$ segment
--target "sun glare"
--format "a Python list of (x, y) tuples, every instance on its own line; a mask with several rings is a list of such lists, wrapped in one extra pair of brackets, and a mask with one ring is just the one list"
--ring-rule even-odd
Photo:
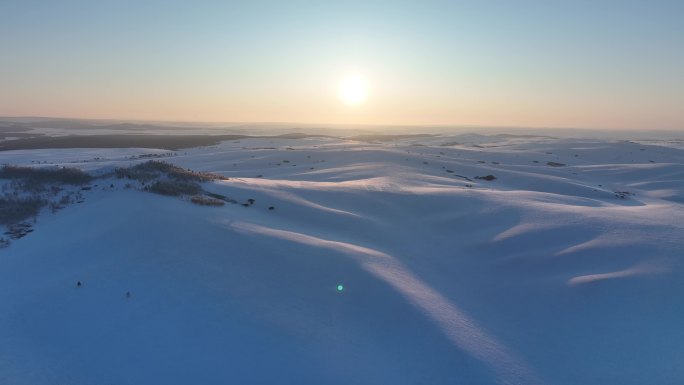
[(363, 103), (367, 99), (368, 93), (368, 85), (365, 79), (361, 76), (357, 74), (346, 74), (340, 81), (338, 87), (338, 93), (341, 100), (348, 105), (355, 106)]

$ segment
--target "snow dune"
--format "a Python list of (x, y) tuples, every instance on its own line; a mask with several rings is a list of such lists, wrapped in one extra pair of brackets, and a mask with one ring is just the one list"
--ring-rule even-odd
[[(358, 384), (668, 384), (684, 382), (684, 323), (682, 254), (684, 250), (684, 150), (673, 147), (634, 142), (474, 135), (443, 136), (380, 142), (361, 142), (328, 138), (302, 139), (249, 139), (175, 152), (143, 149), (19, 151), (0, 152), (0, 163), (36, 165), (36, 161), (80, 167), (94, 173), (147, 160), (146, 154), (194, 170), (219, 173), (230, 179), (205, 184), (205, 190), (241, 201), (255, 199), (253, 206), (200, 207), (179, 199), (119, 188), (87, 191), (85, 202), (39, 217), (33, 233), (0, 251), (0, 342), (0, 383), (15, 384), (223, 384), (227, 383)], [(493, 175), (491, 182), (475, 177)]]

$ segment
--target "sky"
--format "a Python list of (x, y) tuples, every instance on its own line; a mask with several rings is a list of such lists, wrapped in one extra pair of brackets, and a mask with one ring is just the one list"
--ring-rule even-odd
[[(684, 1), (577, 0), (433, 1), (157, 1), (0, 0), (0, 115), (183, 121), (268, 122), (392, 125), (462, 125), (644, 129), (684, 129)], [(368, 95), (353, 105), (339, 99), (339, 82), (351, 74), (362, 79)]]

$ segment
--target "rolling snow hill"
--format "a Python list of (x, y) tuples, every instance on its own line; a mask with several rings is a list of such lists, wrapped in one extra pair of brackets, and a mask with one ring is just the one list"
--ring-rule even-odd
[(0, 151), (0, 164), (77, 167), (96, 175), (156, 158), (176, 165), (228, 177), (203, 184), (204, 190), (239, 202), (218, 207), (200, 207), (180, 198), (157, 195), (124, 186), (117, 178), (95, 180), (96, 187), (83, 192), (84, 200), (56, 213), (39, 214), (33, 232), (0, 251), (0, 384), (138, 385), (143, 384), (669, 384), (684, 383), (684, 150), (661, 143), (473, 135), (445, 135), (384, 141), (356, 141), (331, 138), (276, 139), (243, 139), (212, 146), (174, 151), (146, 149), (63, 149)]

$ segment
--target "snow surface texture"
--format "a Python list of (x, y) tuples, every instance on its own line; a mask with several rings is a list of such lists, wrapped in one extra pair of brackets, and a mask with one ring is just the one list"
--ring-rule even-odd
[[(23, 165), (63, 164), (96, 173), (144, 161), (153, 156), (189, 169), (218, 173), (230, 179), (204, 184), (205, 190), (241, 201), (256, 200), (252, 206), (200, 207), (177, 198), (161, 196), (120, 187), (85, 191), (85, 202), (39, 216), (34, 232), (0, 252), (0, 384), (395, 384), (684, 384), (684, 150), (661, 143), (458, 135), (374, 143), (327, 139), (250, 139), (176, 152), (145, 149), (0, 151), (0, 162)], [(493, 174), (494, 181), (474, 178)]]

